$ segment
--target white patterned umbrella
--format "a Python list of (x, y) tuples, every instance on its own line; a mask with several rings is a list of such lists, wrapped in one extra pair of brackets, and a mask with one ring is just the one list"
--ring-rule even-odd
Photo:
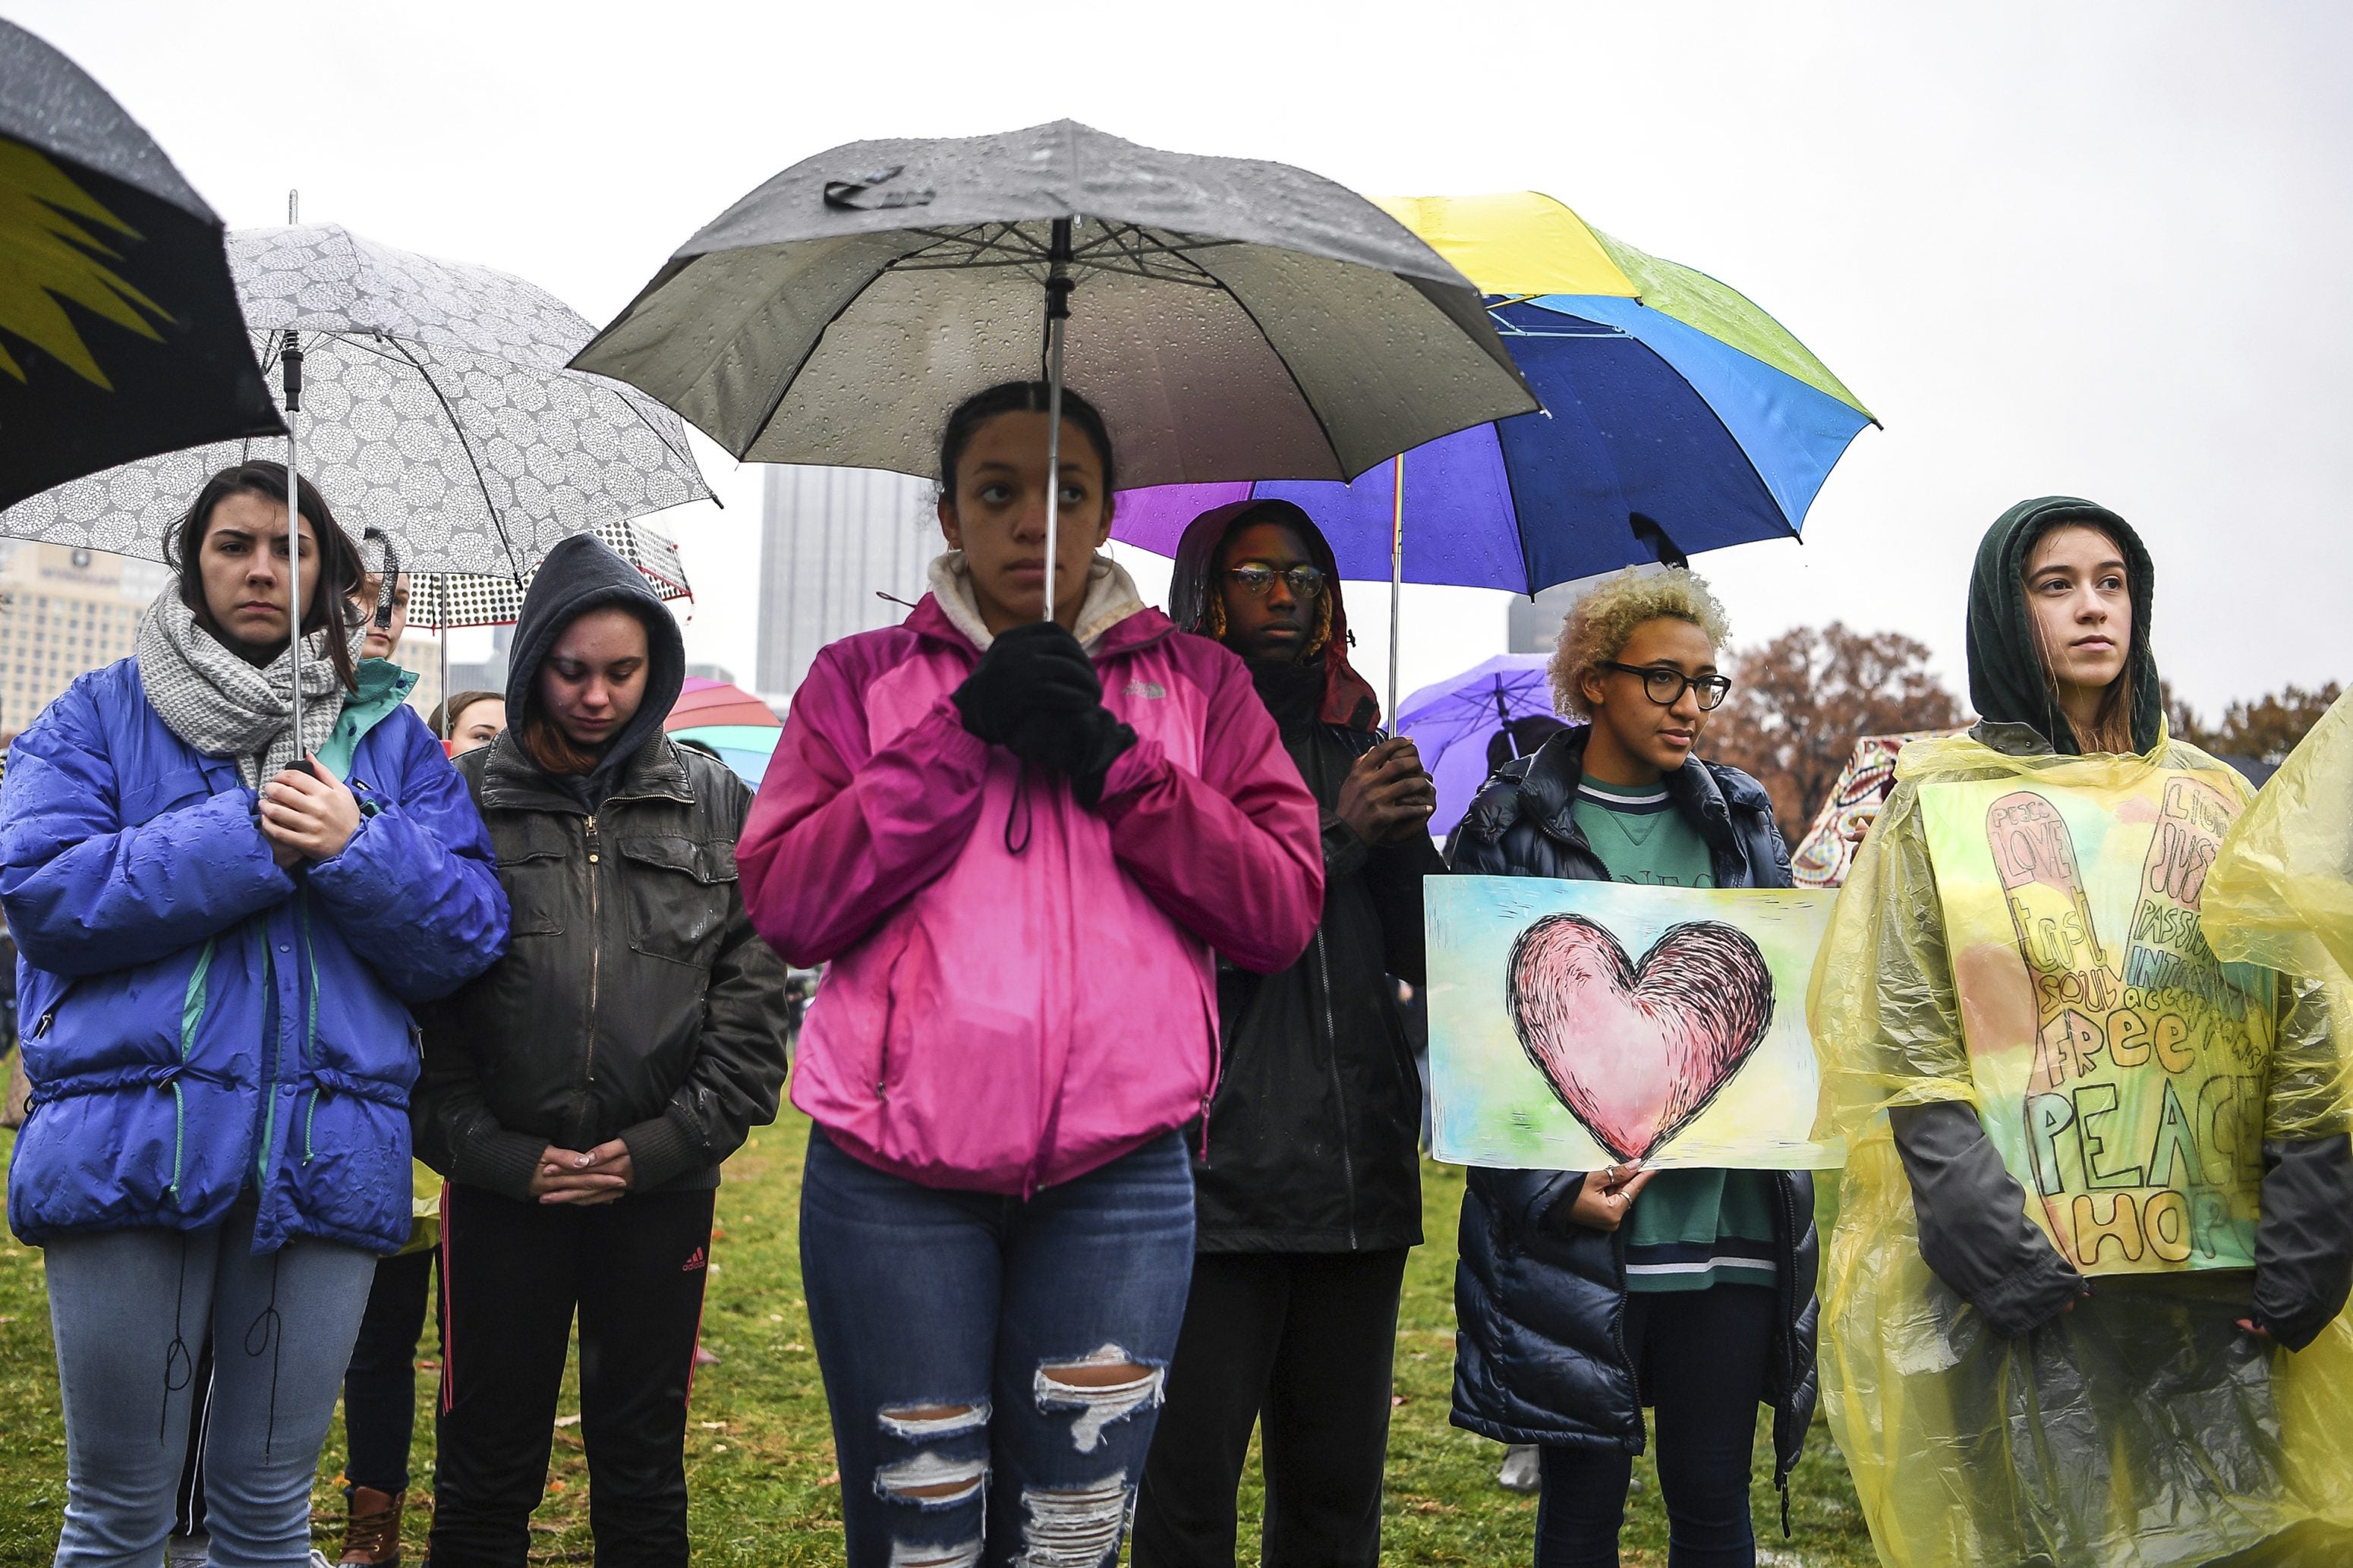
[[(408, 626), (427, 630), (511, 625), (519, 620), (522, 600), (537, 568), (533, 566), (519, 580), (510, 576), (464, 574), (409, 574)], [(649, 589), (664, 601), (691, 600), (694, 597), (675, 542), (640, 521), (597, 524), (590, 531), (638, 570)], [(371, 573), (382, 570), (382, 559), (363, 542)]]
[[(286, 329), (299, 331), (305, 362), (300, 425), (302, 476), (316, 484), (351, 535), (373, 528), (396, 539), (405, 570), (523, 579), (561, 537), (710, 497), (677, 416), (632, 386), (563, 367), (595, 332), (590, 323), (543, 289), (501, 271), (394, 250), (328, 224), (232, 231), (227, 245), (240, 302), (265, 374), (276, 381)], [(284, 439), (259, 438), (199, 447), (111, 468), (31, 497), (0, 513), (0, 534), (162, 560), (164, 537), (213, 472), (249, 458), (282, 459)]]

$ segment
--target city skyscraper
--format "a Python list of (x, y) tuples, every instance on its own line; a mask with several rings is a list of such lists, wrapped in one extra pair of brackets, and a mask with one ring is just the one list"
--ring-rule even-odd
[(927, 563), (944, 549), (933, 504), (934, 488), (929, 481), (880, 470), (779, 465), (768, 468), (764, 486), (755, 688), (770, 700), (789, 696), (825, 644), (857, 631), (895, 624), (907, 614), (905, 605), (877, 596), (885, 594), (911, 605), (924, 593)]

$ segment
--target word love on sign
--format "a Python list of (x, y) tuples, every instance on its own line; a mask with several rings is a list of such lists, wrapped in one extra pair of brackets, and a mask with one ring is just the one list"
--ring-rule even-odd
[(1828, 891), (1716, 890), (1520, 878), (1449, 877), (1427, 881), (1433, 1153), (1443, 1162), (1521, 1168), (1586, 1170), (1634, 1160), (1654, 1167), (1822, 1168), (1841, 1163), (1841, 1148), (1810, 1141), (1820, 1078), (1803, 1013), (1811, 964), (1836, 895)]
[(2086, 1273), (2247, 1267), (2252, 1264), (2264, 1095), (2273, 1041), (2275, 979), (2266, 971), (2220, 963), (2200, 936), (2197, 916), (2206, 872), (2241, 804), (2224, 778), (2151, 768), (2130, 788), (2075, 788), (2014, 778), (1926, 785), (1921, 796), (1982, 1121), (2029, 1197), (2030, 1211), (2068, 1258)]

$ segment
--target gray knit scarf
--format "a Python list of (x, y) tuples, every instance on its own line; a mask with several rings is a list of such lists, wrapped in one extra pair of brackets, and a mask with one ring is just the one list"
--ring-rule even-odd
[[(291, 651), (283, 652), (266, 668), (257, 668), (227, 647), (198, 622), (174, 584), (166, 586), (151, 605), (138, 639), (135, 658), (147, 699), (168, 728), (203, 755), (235, 759), (242, 781), (250, 788), (325, 742), (344, 704), (333, 666), (325, 655), (325, 628), (302, 637), (303, 733), (299, 750), (291, 731)], [(346, 628), (354, 665), (364, 644), (365, 620), (361, 617)]]

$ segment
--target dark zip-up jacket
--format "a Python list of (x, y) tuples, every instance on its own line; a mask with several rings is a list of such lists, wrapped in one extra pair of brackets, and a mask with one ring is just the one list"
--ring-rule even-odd
[[(1455, 1424), (1502, 1441), (1642, 1449), (1642, 1397), (1621, 1333), (1626, 1291), (1624, 1235), (1580, 1226), (1567, 1218), (1583, 1173), (1472, 1169), (1461, 1214), (1456, 1291), (1459, 1325), (1452, 1417)], [(1454, 872), (1607, 880), (1609, 874), (1571, 816), (1589, 728), (1557, 734), (1535, 754), (1505, 764), (1479, 795), (1450, 844)], [(1776, 1484), (1783, 1485), (1798, 1459), (1817, 1398), (1818, 1256), (1811, 1176), (1804, 1172), (1772, 1172), (1779, 1313), (1765, 1395), (1775, 1410)], [(1738, 770), (1693, 758), (1662, 781), (1671, 799), (1710, 847), (1715, 881), (1721, 889), (1790, 887), (1789, 860), (1763, 787)], [(1677, 1347), (1664, 1353), (1708, 1353), (1703, 1347)]]
[(425, 1070), (415, 1098), (420, 1157), (455, 1181), (526, 1197), (535, 1160), (545, 1145), (582, 1151), (617, 1137), (629, 1145), (635, 1190), (715, 1187), (719, 1164), (775, 1115), (786, 1070), (785, 967), (750, 926), (738, 887), (733, 847), (752, 796), (726, 765), (654, 735), (638, 749), (594, 814), (547, 780), (510, 731), (457, 762), (487, 825), (512, 914), (507, 955), (425, 1017)]
[(1252, 973), (1220, 959), (1219, 979), (1222, 1063), (1206, 1141), (1188, 1139), (1196, 1155), (1197, 1247), (1206, 1252), (1375, 1250), (1415, 1246), (1422, 1239), (1418, 1142), (1422, 1089), (1388, 976), (1423, 983), (1422, 879), (1445, 864), (1423, 833), (1395, 846), (1370, 847), (1333, 810), (1349, 768), (1380, 739), (1376, 732), (1310, 720), (1284, 734), (1284, 746), (1320, 805), (1325, 886), (1323, 915), (1306, 954), (1272, 975)]

